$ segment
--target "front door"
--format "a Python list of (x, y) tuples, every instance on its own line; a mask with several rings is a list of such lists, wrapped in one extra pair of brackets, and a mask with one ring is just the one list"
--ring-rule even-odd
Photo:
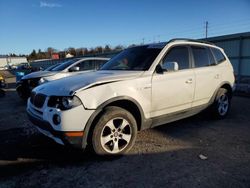
[(191, 68), (189, 51), (188, 47), (184, 46), (175, 46), (169, 50), (163, 59), (160, 63), (161, 64), (165, 62), (177, 62), (178, 64), (179, 70), (170, 72), (164, 71), (161, 73), (154, 73), (152, 79), (152, 107), (151, 116), (155, 117), (175, 112), (181, 111), (186, 109), (191, 108), (192, 103), (194, 95), (195, 83), (194, 71)]

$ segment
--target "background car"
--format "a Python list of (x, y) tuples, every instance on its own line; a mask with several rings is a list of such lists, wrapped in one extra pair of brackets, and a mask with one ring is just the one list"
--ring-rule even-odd
[(50, 81), (58, 79), (76, 74), (82, 73), (86, 71), (95, 70), (99, 69), (101, 66), (109, 60), (109, 58), (95, 57), (90, 57), (86, 58), (78, 58), (72, 59), (52, 68), (47, 69), (47, 70), (35, 72), (28, 74), (24, 76), (17, 82), (16, 86), (16, 90), (18, 94), (21, 98), (26, 100), (30, 95), (32, 89), (39, 85), (44, 83)]
[(49, 68), (47, 68), (42, 71), (50, 71), (56, 67), (62, 64), (60, 63), (54, 65), (47, 67)]
[(0, 77), (0, 88), (4, 88), (5, 86), (5, 80), (3, 76), (1, 74)]
[(5, 91), (1, 89), (2, 88), (4, 88), (6, 86), (4, 77), (1, 75), (0, 74), (0, 97), (6, 96), (5, 95)]

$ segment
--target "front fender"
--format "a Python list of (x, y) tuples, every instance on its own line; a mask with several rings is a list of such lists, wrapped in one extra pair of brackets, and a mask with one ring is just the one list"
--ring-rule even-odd
[(131, 81), (132, 80), (129, 81), (115, 82), (96, 86), (80, 91), (74, 94), (80, 98), (83, 104), (86, 109), (96, 109), (101, 105), (108, 101), (120, 98), (127, 98), (134, 101), (140, 105), (143, 110), (144, 113), (146, 118), (148, 118), (150, 114), (151, 104), (151, 88), (149, 88), (145, 89), (146, 82), (145, 80), (141, 80), (139, 81), (135, 80)]

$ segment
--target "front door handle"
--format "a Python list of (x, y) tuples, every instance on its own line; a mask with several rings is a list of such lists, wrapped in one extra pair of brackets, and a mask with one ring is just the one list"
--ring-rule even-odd
[(219, 74), (216, 74), (214, 78), (217, 79), (219, 79)]
[(185, 81), (187, 82), (184, 83), (191, 84), (193, 82), (192, 78), (191, 78)]

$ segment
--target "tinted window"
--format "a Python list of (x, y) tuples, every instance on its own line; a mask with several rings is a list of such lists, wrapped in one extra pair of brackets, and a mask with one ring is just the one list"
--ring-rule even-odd
[(148, 70), (151, 65), (157, 56), (159, 54), (163, 47), (154, 46), (148, 45), (144, 45), (146, 46), (142, 46), (129, 48), (123, 51), (117, 55), (105, 64), (102, 66), (101, 70)]
[(210, 49), (208, 47), (208, 52), (210, 63), (210, 65), (216, 65), (216, 61)]
[(95, 66), (96, 70), (98, 70), (108, 61), (106, 60), (96, 60), (95, 64), (96, 62), (96, 68)]
[(88, 70), (92, 70), (95, 69), (95, 61), (91, 60), (86, 60), (88, 61), (83, 61), (77, 65), (75, 65), (80, 67), (80, 71)]
[(205, 67), (210, 65), (209, 55), (208, 54), (208, 50), (206, 48), (200, 47), (194, 47), (193, 45), (192, 50), (194, 59), (195, 67)]
[(211, 48), (214, 55), (216, 59), (217, 63), (218, 64), (222, 62), (226, 59), (225, 57), (220, 50), (215, 48)]
[(170, 50), (164, 58), (163, 60), (164, 64), (166, 62), (177, 62), (179, 67), (179, 70), (184, 69), (190, 68), (189, 67), (189, 57), (188, 48), (183, 46), (184, 47), (174, 47), (171, 49)]
[(45, 69), (44, 71), (50, 71), (56, 67), (60, 65), (61, 64), (57, 64), (53, 65)]
[(100, 69), (101, 66), (107, 62), (107, 60), (85, 60), (87, 61), (83, 61), (75, 65), (76, 66), (80, 68), (80, 71), (91, 70), (95, 70)]

